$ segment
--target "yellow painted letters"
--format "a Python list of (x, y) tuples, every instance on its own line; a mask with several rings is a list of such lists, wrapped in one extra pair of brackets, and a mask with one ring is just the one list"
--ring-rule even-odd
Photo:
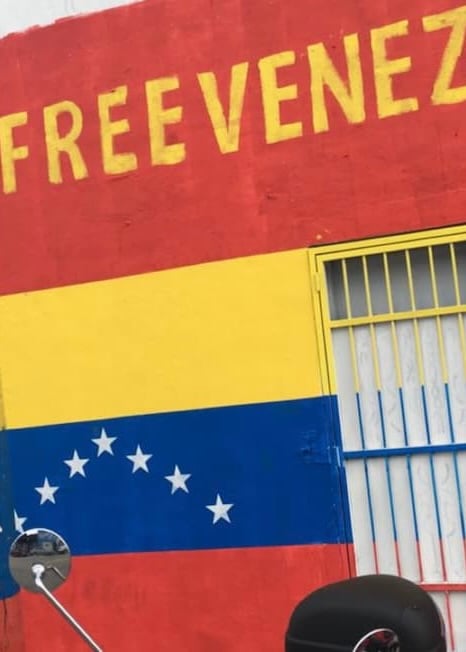
[(302, 122), (297, 122), (285, 124), (281, 124), (280, 113), (280, 103), (284, 101), (296, 99), (298, 96), (298, 91), (296, 83), (280, 87), (277, 84), (277, 69), (285, 66), (294, 65), (296, 58), (295, 51), (285, 51), (261, 59), (258, 64), (260, 73), (262, 96), (264, 111), (266, 143), (274, 143), (302, 136), (303, 131)]
[(100, 123), (102, 158), (104, 171), (108, 174), (118, 174), (136, 170), (138, 166), (136, 154), (132, 153), (115, 153), (114, 148), (114, 140), (116, 136), (130, 132), (130, 127), (128, 119), (124, 118), (113, 122), (110, 117), (110, 108), (118, 106), (125, 106), (127, 99), (127, 94), (128, 90), (127, 86), (120, 86), (110, 92), (98, 95), (98, 104)]
[(186, 156), (185, 143), (166, 144), (166, 139), (165, 126), (172, 124), (176, 124), (181, 121), (183, 110), (181, 106), (165, 109), (163, 105), (163, 94), (179, 88), (179, 78), (175, 76), (146, 81), (145, 85), (149, 125), (151, 160), (153, 165), (173, 165), (185, 160)]
[(363, 80), (359, 48), (358, 34), (352, 34), (344, 37), (344, 45), (348, 70), (348, 84), (342, 79), (329, 56), (323, 43), (314, 44), (308, 47), (308, 54), (311, 71), (311, 92), (314, 132), (318, 133), (328, 131), (329, 127), (327, 110), (324, 91), (325, 87), (329, 89), (341, 107), (348, 121), (353, 124), (362, 123), (365, 119), (365, 113)]
[(452, 88), (451, 85), (458, 61), (463, 51), (465, 39), (466, 27), (466, 5), (455, 9), (423, 18), (423, 27), (426, 32), (436, 31), (447, 27), (451, 27), (451, 34), (444, 52), (440, 68), (433, 89), (431, 98), (434, 105), (449, 104), (454, 104), (462, 102), (466, 100), (466, 85)]
[(393, 95), (392, 80), (393, 76), (407, 72), (411, 69), (411, 60), (410, 56), (391, 60), (387, 59), (386, 42), (393, 38), (408, 35), (408, 21), (404, 20), (399, 22), (371, 30), (371, 38), (374, 69), (378, 114), (380, 118), (384, 118), (418, 110), (419, 106), (417, 98), (413, 97), (400, 99), (395, 99)]
[[(73, 175), (76, 180), (82, 179), (88, 176), (87, 168), (80, 150), (76, 142), (81, 134), (83, 126), (83, 117), (81, 109), (74, 103), (70, 101), (63, 101), (56, 104), (44, 107), (43, 113), (44, 117), (44, 127), (45, 131), (49, 182), (56, 184), (63, 183), (62, 171), (60, 161), (60, 154), (66, 153), (69, 158)], [(71, 126), (67, 134), (60, 136), (58, 129), (58, 119), (60, 115), (65, 113), (69, 114), (71, 121)]]
[(26, 145), (20, 146), (15, 146), (13, 136), (13, 129), (27, 124), (29, 115), (25, 112), (20, 112), (0, 117), (0, 160), (2, 172), (3, 192), (7, 194), (16, 192), (17, 188), (16, 170), (15, 161), (28, 158), (29, 153), (29, 149)]
[(197, 75), (198, 79), (220, 151), (224, 154), (238, 151), (239, 145), (241, 123), (249, 64), (245, 62), (232, 66), (231, 77), (228, 118), (219, 98), (217, 80), (213, 72), (201, 73)]

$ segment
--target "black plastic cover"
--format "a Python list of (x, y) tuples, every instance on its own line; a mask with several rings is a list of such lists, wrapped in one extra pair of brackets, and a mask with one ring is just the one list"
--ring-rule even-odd
[(401, 652), (446, 652), (446, 647), (443, 620), (432, 598), (423, 590), (415, 584), (405, 579), (388, 575), (369, 575), (343, 581), (326, 586), (312, 593), (297, 605), (291, 617), (286, 635), (285, 652), (351, 652), (360, 639), (370, 631), (381, 628), (392, 629), (399, 637)]

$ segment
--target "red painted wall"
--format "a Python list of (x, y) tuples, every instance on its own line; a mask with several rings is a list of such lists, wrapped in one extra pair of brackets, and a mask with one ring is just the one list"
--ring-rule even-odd
[[(6, 293), (123, 275), (219, 259), (464, 221), (466, 178), (463, 159), (465, 137), (463, 96), (455, 104), (433, 106), (431, 96), (452, 28), (425, 32), (421, 18), (459, 7), (458, 0), (441, 0), (349, 3), (342, 0), (254, 0), (194, 1), (160, 0), (138, 4), (6, 38), (0, 44), (0, 60), (5, 61), (0, 82), (0, 116), (27, 111), (28, 123), (12, 130), (14, 143), (29, 146), (28, 158), (16, 161), (16, 192), (0, 192), (0, 239), (3, 248), (0, 275), (0, 292)], [(365, 120), (351, 125), (334, 99), (328, 93), (329, 132), (314, 133), (310, 97), (310, 69), (306, 46), (323, 42), (344, 79), (347, 75), (342, 36), (358, 33), (363, 76)], [(66, 155), (62, 157), (63, 183), (48, 182), (42, 107), (66, 100), (76, 102), (83, 115), (83, 128), (78, 142), (89, 176), (76, 182)], [(196, 74), (208, 71), (215, 72), (223, 105), (228, 100), (231, 65), (249, 61), (239, 151), (222, 155), (217, 145)], [(151, 165), (144, 82), (177, 74), (180, 88), (164, 95), (165, 106), (183, 106), (182, 121), (166, 128), (167, 143), (185, 142), (186, 159), (174, 165)], [(393, 76), (394, 98), (417, 97), (417, 109), (392, 117), (379, 118), (375, 98), (370, 30), (407, 19), (406, 35), (387, 40), (387, 59), (409, 57), (406, 72)], [(271, 144), (266, 144), (258, 60), (287, 50), (295, 53), (296, 63), (278, 70), (278, 85), (295, 84), (298, 98), (281, 103), (281, 122), (302, 122), (302, 136)], [(97, 95), (127, 85), (127, 104), (111, 109), (112, 120), (128, 119), (130, 131), (114, 138), (114, 150), (137, 156), (137, 170), (115, 175), (103, 173)], [(466, 85), (464, 69), (449, 51), (453, 87)], [(463, 46), (462, 10), (454, 20), (457, 45)], [(58, 125), (62, 135), (70, 129), (69, 115), (62, 115)]]
[(24, 633), (22, 614), (22, 606), (20, 596), (16, 595), (15, 597), (0, 600), (0, 649), (3, 652), (24, 652), (26, 643)]
[[(133, 554), (75, 558), (69, 580), (57, 591), (56, 595), (105, 650), (126, 651), (153, 649), (162, 652), (180, 652), (185, 649), (200, 652), (236, 652), (240, 650), (281, 652), (289, 615), (295, 605), (303, 596), (303, 585), (310, 591), (345, 575), (346, 565), (341, 546), (289, 547), (284, 556), (282, 548), (248, 548), (240, 555), (235, 550)], [(83, 643), (47, 602), (37, 595), (21, 593), (23, 627), (27, 650), (35, 649), (45, 641), (52, 652), (79, 652), (87, 648)]]
[[(152, 0), (56, 25), (0, 40), (0, 121), (3, 146), (0, 185), (0, 295), (342, 240), (464, 222), (466, 193), (464, 99), (460, 90), (454, 104), (434, 104), (431, 97), (443, 60), (450, 61), (451, 88), (466, 85), (464, 66), (456, 65), (454, 50), (445, 55), (452, 29), (425, 32), (422, 18), (460, 7), (459, 0), (426, 0), (419, 4), (408, 0), (348, 2), (344, 0)], [(314, 133), (307, 46), (322, 42), (343, 77), (347, 78), (342, 36), (357, 33), (364, 90), (364, 118), (352, 125), (327, 91), (328, 132)], [(138, 615), (138, 604), (148, 609), (137, 589), (147, 561), (136, 556), (131, 561), (132, 604), (114, 601), (125, 617), (117, 618), (91, 588), (113, 581), (122, 561), (114, 556), (96, 566), (103, 575), (95, 580), (85, 558), (76, 561), (76, 577), (90, 577), (86, 585), (72, 578), (61, 596), (88, 606), (90, 595), (103, 616), (94, 620), (92, 634), (107, 641), (110, 631), (116, 649), (142, 648), (156, 622), (144, 616), (127, 629), (127, 613)], [(233, 649), (256, 649), (249, 636), (252, 631), (270, 649), (278, 650), (284, 625), (283, 616), (301, 596), (304, 568), (309, 561), (309, 550), (298, 549), (286, 568), (287, 586), (266, 622), (254, 622), (240, 603), (251, 569), (229, 595), (234, 600), (233, 619), (245, 641)], [(222, 104), (227, 105), (232, 65), (249, 62), (238, 152), (220, 153), (196, 74), (214, 72)], [(83, 118), (82, 133), (75, 139), (86, 168), (86, 178), (75, 180), (67, 155), (61, 156), (62, 183), (49, 182), (43, 108), (63, 101), (74, 102)], [(164, 97), (165, 106), (182, 107), (182, 117), (166, 128), (166, 144), (185, 143), (186, 157), (174, 165), (152, 164), (145, 82), (168, 76), (178, 76), (179, 88)], [(376, 29), (406, 20), (406, 34), (387, 41), (387, 60), (405, 59), (406, 72), (393, 77), (392, 98), (416, 98), (416, 108), (391, 117), (381, 117), (376, 100), (371, 34)], [(296, 62), (278, 70), (278, 86), (290, 86), (296, 98), (281, 103), (281, 122), (302, 124), (300, 136), (267, 144), (259, 60), (289, 51)], [(131, 152), (137, 168), (117, 175), (104, 172), (100, 137), (105, 130), (99, 121), (98, 96), (126, 86), (127, 102), (111, 110), (112, 120), (129, 120), (112, 142), (116, 152)], [(48, 604), (31, 607), (35, 596), (22, 596), (22, 616), (13, 610), (8, 634), (11, 642), (24, 625), (26, 642), (33, 648), (38, 625), (52, 618)], [(310, 563), (308, 587), (342, 576), (348, 565), (340, 550), (334, 559)], [(199, 614), (199, 628), (178, 648), (218, 652), (218, 639), (209, 642), (209, 603), (205, 622)], [(74, 649), (75, 639), (58, 620), (50, 628), (50, 649)], [(14, 146), (23, 148), (14, 164), (14, 188), (5, 173), (10, 120), (26, 123), (11, 130)], [(463, 11), (458, 11), (454, 21), (457, 46), (463, 50)], [(71, 129), (70, 115), (62, 115), (57, 126), (62, 136)], [(153, 612), (163, 609), (167, 586)], [(260, 613), (260, 591), (256, 592), (255, 614)], [(9, 646), (21, 651), (22, 636)], [(215, 603), (217, 623), (224, 604)], [(17, 609), (17, 598), (7, 603), (9, 609)], [(257, 565), (268, 560), (261, 550)], [(320, 564), (324, 571), (317, 577), (314, 569)], [(163, 564), (155, 572), (163, 578)], [(268, 567), (259, 574), (267, 579)]]

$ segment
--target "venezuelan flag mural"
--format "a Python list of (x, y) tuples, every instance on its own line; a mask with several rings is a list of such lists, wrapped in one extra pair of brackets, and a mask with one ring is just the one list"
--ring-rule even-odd
[(1, 418), (0, 591), (6, 613), (0, 633), (11, 649), (80, 650), (81, 642), (37, 596), (18, 595), (6, 566), (9, 543), (21, 529), (42, 525), (63, 533), (75, 554), (73, 574), (58, 595), (106, 650), (281, 651), (286, 621), (295, 602), (312, 588), (352, 573), (352, 545), (336, 396), (325, 394), (318, 351), (321, 326), (312, 304), (313, 279), (306, 248), (320, 244), (463, 222), (466, 181), (459, 165), (465, 142), (462, 115), (466, 84), (460, 65), (466, 27), (465, 8), (454, 1), (373, 3), (240, 0), (179, 2), (148, 0), (9, 36), (0, 41), (0, 59), (6, 63), (0, 79), (0, 336)]
[[(303, 590), (348, 572), (346, 502), (340, 487), (334, 398), (321, 396), (309, 295), (305, 250), (3, 297), (1, 332), (8, 440), (17, 528), (44, 524), (64, 534), (77, 556), (72, 580), (63, 597), (91, 621), (104, 646), (131, 649), (148, 644), (167, 649), (181, 647), (186, 636), (199, 649), (236, 648), (254, 641), (278, 649), (289, 608)], [(26, 641), (33, 641), (50, 606), (38, 604), (37, 596), (25, 597), (23, 619)], [(53, 629), (46, 638), (53, 647), (74, 649), (69, 636), (62, 639), (61, 629)]]

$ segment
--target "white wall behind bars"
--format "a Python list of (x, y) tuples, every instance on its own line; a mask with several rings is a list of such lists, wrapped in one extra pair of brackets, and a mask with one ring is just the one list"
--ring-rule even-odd
[(47, 25), (59, 19), (72, 16), (106, 9), (135, 2), (137, 0), (0, 0), (0, 39), (10, 33), (24, 30), (37, 25)]

